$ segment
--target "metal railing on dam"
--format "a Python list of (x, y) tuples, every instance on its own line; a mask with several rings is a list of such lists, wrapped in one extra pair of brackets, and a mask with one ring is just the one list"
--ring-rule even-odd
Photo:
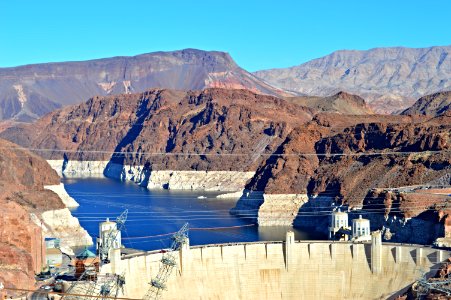
[[(220, 247), (235, 246), (244, 245), (267, 244), (284, 244), (286, 241), (277, 240), (279, 241), (266, 241), (244, 242), (237, 242), (219, 243), (199, 245), (190, 246), (191, 249), (207, 248), (212, 247)], [(322, 240), (295, 240), (294, 243), (307, 244), (317, 243), (332, 244), (350, 244), (348, 245), (357, 244), (371, 245), (371, 242), (363, 242), (355, 243), (351, 241), (344, 241)], [(383, 245), (390, 246), (415, 247), (429, 248), (433, 249), (442, 250), (448, 250), (446, 249), (441, 249), (430, 245), (403, 243), (383, 242)], [(129, 259), (135, 257), (143, 256), (151, 254), (161, 253), (166, 250), (166, 247), (161, 249), (138, 252), (130, 254), (122, 255), (122, 259)]]
[[(450, 252), (419, 245), (384, 243), (376, 236), (371, 243), (357, 243), (325, 241), (294, 241), (294, 236), (287, 235), (286, 241), (245, 242), (202, 245), (189, 247), (189, 242), (179, 251), (174, 253), (178, 265), (167, 281), (167, 289), (163, 294), (163, 299), (180, 299), (182, 290), (184, 298), (245, 299), (377, 299), (389, 297), (407, 287), (425, 273), (430, 275), (435, 272), (443, 261), (450, 257)], [(102, 267), (103, 273), (124, 273), (126, 280), (124, 288), (125, 296), (140, 299), (149, 287), (149, 283), (158, 272), (163, 254), (160, 250), (128, 255), (120, 257), (120, 251), (115, 250), (110, 263)]]

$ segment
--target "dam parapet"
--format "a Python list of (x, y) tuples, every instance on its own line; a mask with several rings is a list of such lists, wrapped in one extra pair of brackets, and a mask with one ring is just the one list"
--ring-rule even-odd
[[(400, 292), (424, 274), (431, 276), (442, 262), (451, 255), (448, 251), (417, 245), (382, 243), (380, 233), (373, 234), (371, 242), (357, 243), (338, 241), (295, 241), (293, 233), (287, 232), (286, 241), (218, 244), (188, 247), (188, 243), (174, 254), (177, 262), (176, 270), (169, 276), (162, 299), (199, 298), (234, 299), (372, 299), (387, 298)], [(120, 256), (120, 250), (113, 250), (111, 263), (103, 265), (101, 273), (125, 273), (124, 297), (141, 298), (150, 287), (149, 282), (158, 273), (164, 252), (160, 250)]]

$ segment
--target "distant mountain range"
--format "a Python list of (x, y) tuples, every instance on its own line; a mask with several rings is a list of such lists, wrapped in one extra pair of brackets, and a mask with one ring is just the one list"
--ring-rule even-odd
[[(451, 46), (418, 49), (402, 48), (381, 48), (364, 51), (338, 51), (324, 57), (290, 68), (259, 71), (252, 74), (238, 66), (228, 54), (223, 52), (188, 49), (170, 52), (157, 52), (129, 57), (116, 57), (86, 61), (39, 64), (0, 69), (0, 120), (33, 121), (49, 112), (66, 105), (82, 103), (91, 97), (142, 92), (151, 88), (163, 88), (179, 90), (201, 90), (207, 88), (247, 89), (257, 93), (273, 95), (280, 97), (299, 96), (330, 96), (342, 91), (359, 95), (364, 99), (374, 111), (381, 113), (391, 113), (395, 111), (402, 111), (424, 95), (451, 89), (451, 61), (449, 53)], [(336, 105), (315, 103), (318, 108)], [(334, 101), (331, 97), (323, 101)]]
[(0, 120), (11, 119), (19, 121), (31, 121), (62, 106), (84, 102), (91, 97), (140, 92), (156, 87), (180, 90), (200, 90), (205, 88), (214, 87), (237, 89), (247, 89), (258, 93), (282, 96), (287, 94), (278, 89), (274, 88), (238, 66), (227, 53), (221, 52), (186, 49), (181, 51), (165, 52), (158, 52), (129, 57), (117, 57), (78, 62), (70, 62), (39, 64), (8, 68), (0, 68)]
[(257, 76), (276, 87), (305, 95), (326, 96), (331, 95), (339, 91), (344, 91), (357, 94), (364, 98), (375, 111), (381, 113), (390, 113), (394, 111), (407, 108), (422, 96), (440, 91), (451, 90), (451, 45), (442, 47), (416, 48), (405, 48), (401, 47), (389, 48), (377, 48), (365, 51), (345, 50), (334, 52), (328, 55), (291, 68), (275, 69), (253, 72)]

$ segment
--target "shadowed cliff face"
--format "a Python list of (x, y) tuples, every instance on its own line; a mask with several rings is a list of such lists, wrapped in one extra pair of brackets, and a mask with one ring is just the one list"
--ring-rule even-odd
[(153, 90), (140, 94), (125, 95), (93, 98), (83, 104), (57, 111), (46, 116), (33, 125), (12, 127), (3, 131), (2, 136), (27, 147), (51, 150), (37, 152), (47, 158), (62, 159), (64, 152), (69, 159), (82, 160), (110, 160), (114, 163), (137, 165), (150, 165), (152, 169), (167, 170), (254, 170), (265, 157), (261, 155), (272, 153), (293, 128), (300, 126), (312, 118), (314, 111), (271, 96), (259, 95), (246, 90), (207, 89), (209, 90), (185, 92), (166, 90)]
[(28, 122), (36, 119), (62, 106), (80, 103), (91, 97), (98, 95), (110, 95), (142, 92), (150, 88), (166, 88), (183, 90), (202, 89), (212, 87), (236, 89), (248, 89), (258, 93), (277, 95), (289, 95), (283, 91), (272, 87), (239, 67), (227, 53), (221, 52), (187, 49), (179, 51), (150, 53), (131, 57), (117, 57), (87, 61), (54, 63), (30, 65), (11, 68), (0, 68), (0, 120), (11, 119)]
[(30, 218), (30, 213), (38, 213), (49, 210), (58, 209), (65, 207), (58, 196), (54, 193), (44, 189), (44, 185), (52, 185), (59, 184), (60, 180), (55, 171), (41, 158), (27, 151), (17, 150), (19, 146), (0, 139), (0, 204), (2, 208), (0, 222), (0, 281), (9, 287), (14, 286), (22, 288), (32, 288), (34, 283), (34, 273), (40, 273), (44, 254), (42, 250), (41, 230)]
[[(256, 174), (246, 188), (253, 190), (263, 190), (269, 194), (292, 193), (301, 193), (320, 194), (336, 197), (338, 201), (351, 206), (361, 207), (368, 192), (373, 188), (396, 187), (425, 183), (445, 178), (451, 169), (450, 135), (451, 129), (451, 118), (447, 116), (432, 118), (418, 118), (392, 117), (380, 118), (379, 122), (367, 118), (368, 123), (349, 124), (349, 120), (340, 120), (337, 116), (324, 114), (318, 116), (306, 126), (293, 130), (279, 149), (277, 159), (273, 159), (260, 166)], [(421, 154), (409, 153), (400, 155), (382, 153), (399, 152), (425, 152)], [(374, 155), (359, 155), (359, 153), (369, 153)], [(356, 118), (356, 122), (364, 120)]]

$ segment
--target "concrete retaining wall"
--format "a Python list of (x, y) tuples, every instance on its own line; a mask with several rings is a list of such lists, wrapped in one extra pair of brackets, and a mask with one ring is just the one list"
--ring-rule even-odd
[[(354, 244), (346, 242), (313, 241), (305, 242), (294, 242), (294, 236), (287, 235), (287, 242), (230, 244), (185, 248), (176, 254), (178, 264), (169, 277), (162, 299), (380, 299), (384, 299), (406, 287), (420, 277), (423, 272), (433, 272), (430, 268), (437, 268), (439, 263), (450, 256), (446, 251), (416, 246), (385, 244), (378, 244), (372, 249), (370, 244)], [(126, 272), (125, 296), (133, 298), (141, 298), (150, 287), (148, 283), (158, 272), (163, 253), (154, 252), (120, 258), (118, 249), (112, 256), (112, 262), (102, 267), (102, 273), (114, 272), (119, 273)]]

